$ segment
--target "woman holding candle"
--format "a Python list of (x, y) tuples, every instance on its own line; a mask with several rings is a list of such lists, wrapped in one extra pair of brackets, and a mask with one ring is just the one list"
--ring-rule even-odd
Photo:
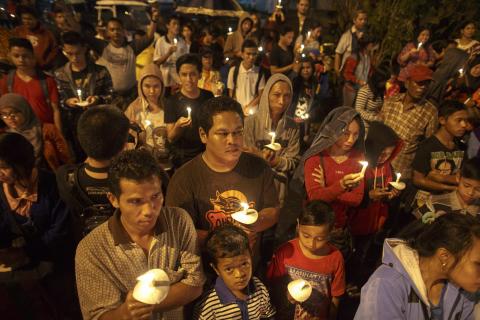
[(434, 214), (427, 219), (416, 221), (410, 225), (395, 239), (385, 239), (383, 250), (382, 265), (376, 270), (362, 289), (359, 307), (354, 318), (359, 320), (368, 319), (473, 319), (474, 300), (466, 295), (480, 291), (480, 274), (479, 270), (480, 252), (480, 223), (478, 219), (469, 215), (447, 214), (435, 219)]
[(366, 158), (369, 164), (365, 174), (365, 183), (364, 196), (360, 206), (349, 208), (348, 215), (348, 222), (349, 228), (354, 238), (355, 250), (352, 261), (352, 266), (362, 266), (352, 268), (356, 275), (355, 280), (358, 280), (357, 285), (363, 285), (369, 275), (373, 272), (378, 256), (374, 248), (380, 253), (380, 248), (375, 248), (374, 243), (374, 237), (382, 229), (385, 222), (389, 215), (389, 201), (399, 195), (400, 191), (389, 186), (390, 182), (396, 181), (396, 176), (391, 165), (391, 162), (399, 152), (402, 146), (400, 139), (394, 131), (389, 127), (380, 122), (372, 121), (370, 125), (367, 137), (365, 142)]
[(429, 42), (431, 31), (427, 28), (422, 28), (416, 39), (405, 46), (400, 53), (397, 58), (398, 62), (402, 68), (400, 71), (400, 78), (404, 77), (405, 68), (412, 64), (421, 64), (425, 65), (430, 68), (434, 66), (436, 59), (436, 54)]
[(0, 99), (0, 115), (6, 126), (6, 131), (11, 132), (18, 133), (25, 137), (34, 147), (36, 162), (37, 166), (54, 170), (63, 164), (70, 162), (70, 156), (66, 142), (58, 129), (52, 124), (47, 123), (41, 124), (26, 99), (17, 94), (10, 93), (3, 95)]
[(166, 145), (167, 133), (164, 118), (164, 87), (161, 73), (158, 67), (153, 63), (144, 67), (138, 82), (138, 98), (131, 103), (125, 112), (125, 114), (130, 121), (140, 126), (143, 130), (139, 137), (141, 146), (142, 144), (154, 149), (161, 159), (167, 160), (169, 155)]

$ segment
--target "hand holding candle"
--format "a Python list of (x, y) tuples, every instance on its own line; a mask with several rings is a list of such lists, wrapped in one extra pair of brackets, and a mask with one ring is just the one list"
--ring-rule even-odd
[(175, 38), (173, 39), (173, 43), (175, 46), (179, 43), (178, 42), (177, 38)]
[(310, 298), (312, 292), (312, 288), (311, 284), (307, 281), (302, 279), (292, 280), (288, 285), (288, 291), (290, 295), (291, 295), (293, 299), (299, 302), (304, 302)]
[(165, 299), (168, 294), (170, 286), (170, 281), (168, 276), (164, 270), (160, 269), (152, 269), (137, 278), (138, 281), (133, 291), (133, 298), (143, 303), (148, 304), (158, 304)]
[(393, 182), (388, 183), (394, 188), (398, 190), (402, 190), (406, 188), (406, 184), (405, 183), (400, 181), (401, 175), (401, 173), (396, 173), (396, 180)]
[(269, 144), (265, 145), (265, 147), (274, 151), (279, 151), (281, 149), (281, 145), (279, 143), (275, 142), (276, 134), (275, 132), (270, 132), (269, 134), (272, 138), (271, 137), (271, 142)]
[(241, 210), (231, 214), (231, 217), (235, 220), (243, 224), (247, 225), (252, 224), (256, 222), (258, 218), (258, 211), (254, 209), (249, 207), (248, 203), (242, 201), (241, 206)]

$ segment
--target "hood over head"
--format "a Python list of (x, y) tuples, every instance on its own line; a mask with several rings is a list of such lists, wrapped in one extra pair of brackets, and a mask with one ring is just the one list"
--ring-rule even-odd
[(253, 26), (253, 20), (248, 12), (244, 12), (240, 17), (237, 26), (237, 31), (241, 32), (241, 26), (244, 20), (249, 19), (252, 23), (252, 28)]
[(0, 101), (0, 110), (6, 107), (10, 107), (14, 109), (22, 114), (24, 118), (24, 122), (23, 126), (18, 130), (20, 131), (27, 130), (39, 125), (41, 124), (38, 119), (27, 100), (22, 96), (18, 94), (12, 93), (8, 93), (1, 96)]
[(364, 124), (359, 115), (352, 107), (339, 107), (332, 110), (326, 117), (322, 123), (310, 147), (302, 157), (298, 166), (294, 174), (294, 177), (292, 182), (297, 183), (296, 188), (304, 185), (304, 165), (306, 160), (313, 156), (318, 154), (333, 145), (342, 135), (349, 124), (355, 119), (359, 121), (360, 130), (358, 138), (352, 149), (356, 149), (364, 154), (365, 148), (364, 142), (365, 132)]
[(148, 77), (154, 77), (160, 80), (162, 86), (159, 101), (160, 99), (159, 104), (163, 106), (163, 100), (165, 89), (165, 88), (161, 72), (157, 65), (153, 63), (151, 63), (147, 65), (141, 70), (139, 81), (138, 79), (138, 97), (142, 99), (142, 103), (146, 106), (148, 105), (148, 101), (144, 93), (143, 94), (142, 85), (144, 80)]

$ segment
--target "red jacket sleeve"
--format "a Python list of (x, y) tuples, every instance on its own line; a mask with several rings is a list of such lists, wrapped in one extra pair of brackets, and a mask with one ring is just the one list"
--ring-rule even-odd
[(320, 168), (324, 171), (320, 164), (320, 155), (316, 155), (306, 160), (304, 168), (305, 182), (306, 191), (307, 191), (308, 200), (321, 200), (327, 202), (332, 202), (336, 200), (344, 191), (340, 184), (340, 181), (336, 181), (336, 182), (329, 186), (325, 186), (314, 180), (317, 179), (313, 175), (315, 168)]
[(355, 75), (355, 70), (357, 66), (358, 62), (356, 59), (351, 56), (346, 59), (345, 64), (343, 70), (343, 75), (345, 80), (350, 82), (353, 83), (357, 83), (357, 79)]
[(285, 246), (281, 246), (274, 254), (270, 263), (267, 268), (267, 281), (270, 283), (274, 282), (275, 280), (276, 279), (284, 277), (287, 273), (286, 271), (283, 257), (284, 257), (282, 248)]

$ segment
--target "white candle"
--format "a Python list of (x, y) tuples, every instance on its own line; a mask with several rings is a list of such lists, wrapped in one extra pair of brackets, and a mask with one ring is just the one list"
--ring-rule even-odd
[(304, 48), (305, 47), (303, 43), (302, 43), (300, 47), (301, 52), (303, 52)]
[(138, 282), (135, 287), (133, 292), (133, 296), (136, 300), (146, 304), (158, 304), (165, 299), (169, 291), (170, 285), (170, 281), (168, 276), (164, 270), (158, 269), (152, 269), (137, 278)]
[(174, 38), (173, 41), (174, 45), (177, 45), (178, 41), (177, 38)]
[(153, 124), (152, 123), (151, 121), (147, 119), (147, 120), (144, 121), (144, 125), (145, 127), (149, 127)]
[(311, 31), (308, 31), (307, 34), (307, 39), (309, 39), (311, 35)]
[(188, 115), (188, 119), (191, 119), (191, 113), (192, 109), (189, 107), (186, 108)]
[(249, 115), (253, 115), (255, 112), (253, 108), (252, 108), (248, 111)]
[(365, 175), (366, 169), (368, 165), (368, 162), (366, 161), (362, 161), (358, 162), (362, 165), (362, 169), (360, 173), (363, 177)]
[(235, 220), (243, 224), (245, 224), (249, 225), (255, 223), (258, 219), (258, 211), (252, 208), (249, 208), (249, 203), (245, 202), (240, 203), (242, 210), (240, 210), (231, 214), (231, 217)]
[(463, 77), (464, 73), (464, 69), (462, 68), (461, 67), (458, 71), (459, 73), (459, 77)]
[(417, 50), (419, 50), (423, 44), (422, 42), (419, 42), (417, 48)]
[(77, 94), (78, 98), (80, 101), (81, 103), (82, 99), (82, 90), (81, 89), (77, 89)]
[(226, 57), (225, 60), (227, 63), (229, 61), (229, 57)]
[(263, 47), (261, 46), (259, 46), (258, 49), (259, 52), (263, 52)]
[(272, 136), (271, 141), (272, 146), (275, 142), (276, 134), (275, 132), (271, 132), (268, 134)]
[(397, 178), (396, 179), (396, 183), (399, 183), (401, 177), (401, 173), (396, 173)]
[(301, 55), (302, 58), (305, 58), (306, 56), (305, 52), (304, 54), (303, 52)]
[(233, 32), (233, 31), (232, 27), (228, 27), (228, 35), (232, 34)]

